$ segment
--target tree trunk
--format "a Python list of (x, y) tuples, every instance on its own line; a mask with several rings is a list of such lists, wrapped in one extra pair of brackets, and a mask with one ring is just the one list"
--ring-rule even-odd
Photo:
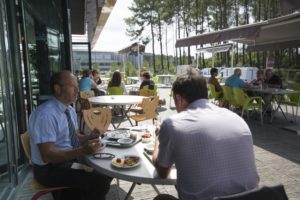
[(163, 72), (164, 72), (164, 68), (163, 55), (162, 40), (161, 24), (161, 22), (160, 15), (158, 15), (158, 21), (159, 35), (160, 49), (161, 66)]
[(153, 25), (152, 23), (150, 24), (151, 30), (152, 45), (152, 57), (153, 67), (154, 73), (157, 73), (156, 67), (155, 56), (155, 39)]

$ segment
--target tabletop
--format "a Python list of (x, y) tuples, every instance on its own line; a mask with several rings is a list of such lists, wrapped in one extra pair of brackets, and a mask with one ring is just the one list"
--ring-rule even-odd
[(91, 97), (88, 99), (92, 104), (109, 105), (130, 105), (140, 103), (142, 102), (143, 98), (147, 98), (143, 96), (133, 95), (105, 95), (103, 96), (99, 96)]
[(117, 168), (111, 165), (111, 160), (98, 159), (91, 156), (86, 156), (87, 163), (97, 171), (112, 177), (121, 179), (127, 181), (131, 182), (158, 185), (176, 185), (176, 181), (177, 177), (175, 168), (172, 169), (169, 177), (165, 179), (159, 178), (153, 165), (149, 160), (144, 154), (144, 148), (148, 143), (139, 142), (136, 144), (128, 148), (122, 148), (106, 146), (100, 153), (109, 153), (114, 154), (117, 158), (121, 158), (125, 155), (135, 155), (140, 157), (141, 163), (133, 168), (127, 169)]
[(276, 95), (293, 94), (300, 93), (300, 91), (298, 91), (290, 89), (283, 89), (271, 88), (267, 88), (252, 87), (248, 88), (244, 88), (244, 90), (248, 91), (252, 91), (254, 92), (267, 94)]

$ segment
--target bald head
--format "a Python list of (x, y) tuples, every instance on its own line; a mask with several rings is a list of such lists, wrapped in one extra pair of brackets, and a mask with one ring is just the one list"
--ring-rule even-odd
[(50, 81), (50, 85), (52, 93), (56, 98), (66, 105), (73, 103), (76, 99), (79, 89), (78, 90), (78, 85), (76, 77), (69, 71), (65, 70), (59, 72), (57, 72), (52, 75)]

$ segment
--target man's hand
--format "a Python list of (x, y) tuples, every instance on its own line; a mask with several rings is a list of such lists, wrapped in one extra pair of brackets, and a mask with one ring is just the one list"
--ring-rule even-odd
[(101, 136), (101, 133), (99, 129), (95, 128), (94, 128), (90, 134), (88, 138), (89, 140), (93, 139), (98, 138)]
[(98, 138), (96, 139), (87, 140), (83, 145), (83, 150), (85, 154), (92, 154), (96, 152), (98, 150), (99, 150), (102, 145), (99, 139)]

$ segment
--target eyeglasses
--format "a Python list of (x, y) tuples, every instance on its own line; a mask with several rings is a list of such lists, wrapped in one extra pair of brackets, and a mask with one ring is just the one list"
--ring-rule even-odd
[(99, 159), (112, 159), (116, 156), (114, 154), (108, 153), (94, 153), (93, 156), (94, 158)]

